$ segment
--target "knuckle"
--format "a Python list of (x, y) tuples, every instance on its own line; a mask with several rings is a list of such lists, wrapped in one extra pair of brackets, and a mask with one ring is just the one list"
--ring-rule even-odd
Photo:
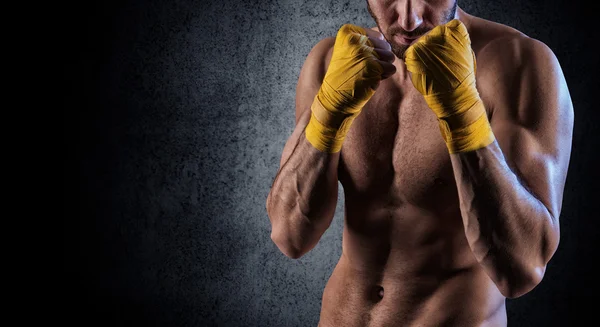
[(349, 24), (344, 24), (339, 28), (339, 32), (343, 32), (348, 31), (351, 27), (353, 25)]

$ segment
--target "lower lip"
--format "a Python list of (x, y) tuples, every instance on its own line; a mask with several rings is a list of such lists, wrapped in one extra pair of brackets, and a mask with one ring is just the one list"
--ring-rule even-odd
[(399, 36), (395, 36), (395, 39), (400, 43), (406, 45), (410, 45), (415, 42), (417, 38), (410, 39), (405, 37)]

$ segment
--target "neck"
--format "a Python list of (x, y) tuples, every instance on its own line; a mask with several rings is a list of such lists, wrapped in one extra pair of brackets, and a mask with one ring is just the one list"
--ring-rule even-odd
[(472, 16), (467, 13), (460, 8), (458, 5), (457, 8), (454, 18), (460, 20), (465, 26), (470, 33), (471, 22), (471, 18)]

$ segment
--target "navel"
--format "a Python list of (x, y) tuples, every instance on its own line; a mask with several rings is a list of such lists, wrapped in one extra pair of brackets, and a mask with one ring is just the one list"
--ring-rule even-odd
[(441, 186), (446, 184), (444, 180), (445, 179), (439, 178), (435, 178), (434, 183), (436, 185)]
[(379, 299), (383, 299), (384, 295), (384, 288), (381, 286), (377, 286), (378, 295)]

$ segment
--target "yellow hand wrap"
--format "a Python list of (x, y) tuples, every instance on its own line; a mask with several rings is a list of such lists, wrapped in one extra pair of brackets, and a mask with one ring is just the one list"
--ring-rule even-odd
[(466, 28), (463, 23), (455, 19), (444, 25), (437, 26), (408, 48), (405, 54), (405, 62), (414, 86), (424, 97), (428, 105), (438, 117), (439, 126), (450, 153), (454, 153), (472, 151), (486, 146), (493, 142), (495, 138), (487, 118), (486, 111), (475, 85), (476, 62), (474, 53), (470, 46), (470, 39)]
[(368, 38), (364, 29), (355, 25), (345, 24), (339, 30), (337, 34), (330, 63), (322, 84), (311, 106), (311, 117), (305, 131), (306, 139), (317, 149), (324, 152), (334, 153), (340, 151), (345, 137), (352, 123), (360, 112), (362, 108), (375, 92), (375, 87), (380, 80), (383, 69), (375, 59), (379, 57), (374, 50), (372, 42)]

